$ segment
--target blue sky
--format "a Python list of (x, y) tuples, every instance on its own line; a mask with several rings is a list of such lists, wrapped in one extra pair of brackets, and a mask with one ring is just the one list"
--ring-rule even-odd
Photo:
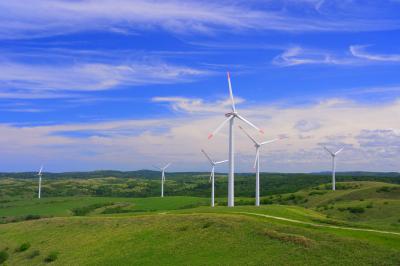
[[(146, 168), (172, 161), (171, 171), (207, 170), (208, 166), (199, 150), (205, 147), (217, 160), (227, 157), (227, 128), (211, 141), (206, 140), (208, 133), (218, 126), (228, 111), (226, 71), (231, 71), (234, 92), (240, 112), (265, 130), (265, 135), (253, 134), (261, 140), (283, 135), (283, 140), (268, 147), (262, 153), (262, 171), (300, 172), (328, 170), (331, 162), (320, 146), (327, 145), (333, 149), (345, 147), (338, 170), (398, 171), (398, 159), (400, 155), (399, 115), (400, 69), (400, 1), (313, 0), (221, 1), (150, 1), (106, 0), (90, 1), (34, 0), (28, 5), (23, 1), (0, 1), (0, 142), (2, 146), (0, 171), (21, 171), (37, 169), (43, 163), (49, 171), (109, 169), (129, 170)], [(246, 137), (236, 131), (238, 171), (252, 171), (253, 149)]]

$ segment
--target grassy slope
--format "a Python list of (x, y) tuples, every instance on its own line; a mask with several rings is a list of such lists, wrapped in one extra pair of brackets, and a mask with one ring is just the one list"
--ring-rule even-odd
[(170, 210), (181, 209), (208, 204), (208, 199), (193, 197), (170, 197), (162, 199), (163, 198), (123, 198), (101, 197), (62, 197), (58, 198), (48, 198), (25, 200), (13, 200), (9, 202), (0, 203), (0, 217), (5, 216), (19, 216), (31, 214), (46, 216), (68, 216), (72, 215), (72, 209), (86, 206), (98, 203), (113, 203), (117, 204), (122, 203), (126, 203), (132, 211), (149, 211)]
[[(342, 235), (334, 230), (327, 231), (272, 222), (267, 220), (240, 215), (204, 214), (155, 214), (146, 216), (124, 217), (64, 217), (0, 225), (1, 237), (0, 248), (8, 247), (11, 254), (9, 261), (9, 265), (41, 265), (45, 256), (52, 251), (59, 251), (59, 258), (52, 264), (57, 265), (155, 265), (222, 265), (333, 265), (340, 260), (340, 265), (398, 265), (400, 261), (398, 250), (399, 237), (374, 235), (379, 239), (384, 238), (386, 242), (378, 241), (366, 236), (362, 240), (349, 234)], [(33, 246), (27, 251), (18, 253), (13, 251), (18, 245), (27, 240)], [(34, 250), (40, 250), (40, 255), (31, 259), (28, 255)]]
[[(340, 189), (332, 192), (328, 186), (323, 185), (304, 190), (294, 193), (282, 195), (282, 203), (299, 205), (308, 208), (316, 210), (326, 215), (330, 218), (359, 223), (372, 226), (394, 230), (400, 230), (400, 185), (375, 182), (343, 182), (338, 184)], [(359, 207), (363, 209), (363, 213), (353, 213), (346, 208), (350, 207)], [(298, 200), (288, 200), (294, 196)], [(277, 201), (279, 197), (275, 197), (272, 201)]]
[[(279, 264), (284, 265), (332, 265), (369, 265), (400, 265), (400, 237), (369, 232), (360, 232), (329, 228), (320, 228), (249, 215), (238, 214), (237, 212), (246, 212), (266, 214), (309, 222), (314, 222), (326, 219), (326, 214), (333, 216), (346, 213), (338, 211), (336, 207), (320, 212), (299, 206), (277, 205), (269, 205), (258, 208), (251, 206), (240, 206), (233, 208), (218, 207), (213, 209), (208, 207), (190, 208), (199, 205), (208, 204), (209, 199), (188, 197), (144, 198), (140, 199), (128, 198), (50, 198), (39, 200), (17, 200), (0, 203), (0, 216), (35, 214), (61, 217), (0, 225), (0, 249), (7, 248), (10, 255), (8, 265), (44, 265), (44, 257), (52, 251), (59, 251), (59, 257), (53, 264), (58, 265), (114, 265), (129, 264), (152, 265), (156, 264), (173, 265), (216, 265), (220, 264), (243, 265)], [(314, 189), (304, 190), (294, 194), (302, 195), (308, 200), (303, 204), (310, 208), (325, 205), (365, 204), (373, 200), (375, 205), (380, 201), (391, 201), (394, 216), (399, 214), (399, 208), (392, 202), (397, 202), (399, 196), (395, 190), (387, 192), (376, 192), (383, 186), (392, 186), (385, 183), (352, 183), (353, 188), (329, 192), (320, 187), (317, 191), (324, 191), (323, 195), (309, 195)], [(70, 217), (72, 208), (113, 201), (115, 205), (99, 208), (90, 213), (88, 217)], [(373, 207), (362, 214), (358, 214), (358, 220), (366, 219), (368, 225), (377, 226), (376, 219), (387, 226), (387, 221), (378, 220), (386, 210)], [(129, 211), (128, 213), (102, 215), (104, 209), (116, 207)], [(27, 241), (33, 246), (27, 251), (19, 253), (14, 251), (17, 246)], [(35, 250), (39, 250), (41, 254), (33, 259), (28, 256)]]

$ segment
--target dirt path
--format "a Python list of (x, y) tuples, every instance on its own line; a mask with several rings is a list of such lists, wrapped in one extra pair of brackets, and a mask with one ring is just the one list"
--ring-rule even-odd
[(256, 213), (248, 212), (236, 212), (234, 213), (240, 214), (244, 214), (257, 216), (274, 219), (284, 221), (300, 224), (308, 225), (318, 227), (330, 228), (337, 229), (348, 230), (353, 231), (372, 232), (386, 234), (395, 235), (400, 236), (400, 233), (398, 232), (385, 231), (370, 229), (356, 228), (350, 227), (346, 227), (331, 225), (318, 224), (314, 223), (291, 219), (282, 217), (269, 215), (265, 214)]

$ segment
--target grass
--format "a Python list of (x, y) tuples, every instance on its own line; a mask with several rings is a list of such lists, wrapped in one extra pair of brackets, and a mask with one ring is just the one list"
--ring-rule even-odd
[[(266, 197), (272, 204), (256, 207), (249, 204), (255, 199), (237, 198), (238, 202), (246, 205), (230, 208), (219, 206), (210, 209), (208, 198), (187, 197), (143, 198), (81, 197), (44, 198), (39, 200), (8, 199), (0, 202), (0, 218), (34, 217), (39, 219), (21, 219), (0, 225), (0, 250), (4, 251), (8, 265), (184, 265), (280, 265), (400, 265), (400, 236), (373, 232), (345, 230), (338, 228), (312, 226), (306, 223), (376, 229), (389, 228), (393, 231), (400, 231), (393, 223), (400, 223), (398, 185), (385, 184), (373, 182), (338, 183), (339, 191), (331, 192), (323, 185), (279, 196)], [(280, 217), (300, 221), (306, 224), (253, 215), (252, 213)], [(7, 250), (20, 250), (26, 243), (29, 250), (25, 252), (7, 252)]]
[(299, 191), (294, 193), (270, 196), (271, 197), (264, 197), (264, 201), (267, 200), (272, 204), (280, 204), (300, 206), (316, 211), (327, 216), (327, 218), (335, 220), (342, 220), (346, 222), (359, 224), (365, 226), (371, 226), (384, 229), (400, 231), (400, 185), (375, 182), (343, 182), (337, 184), (337, 190), (332, 192), (329, 184), (321, 185)]
[[(360, 265), (376, 264), (397, 265), (400, 259), (396, 245), (390, 247), (368, 238), (361, 240), (348, 235), (342, 236), (335, 231), (325, 232), (308, 228), (270, 222), (262, 219), (240, 215), (212, 213), (199, 213), (195, 214), (159, 214), (130, 217), (65, 217), (0, 225), (0, 233), (4, 240), (0, 245), (14, 246), (20, 241), (27, 240), (44, 255), (56, 251), (59, 255), (53, 265), (124, 265), (128, 264), (143, 265), (187, 265), (188, 261), (192, 265), (204, 265), (205, 261), (209, 265), (278, 265), (293, 265), (293, 261), (298, 265), (332, 265), (340, 258), (341, 264), (348, 265), (356, 263)], [(42, 265), (46, 260), (39, 256), (29, 259), (18, 252), (9, 257), (9, 265)], [(399, 241), (399, 238), (388, 236), (391, 242)]]
[(113, 203), (117, 205), (121, 203), (126, 203), (126, 209), (132, 212), (159, 211), (180, 209), (191, 208), (196, 206), (207, 205), (209, 200), (204, 198), (190, 197), (168, 197), (162, 198), (158, 197), (152, 198), (123, 198), (101, 197), (62, 197), (60, 198), (52, 198), (32, 199), (28, 200), (24, 199), (16, 199), (12, 201), (4, 203), (0, 203), (0, 217), (25, 217), (29, 214), (31, 218), (35, 215), (44, 216), (70, 216), (74, 214), (84, 214), (86, 215), (101, 207), (105, 207)]

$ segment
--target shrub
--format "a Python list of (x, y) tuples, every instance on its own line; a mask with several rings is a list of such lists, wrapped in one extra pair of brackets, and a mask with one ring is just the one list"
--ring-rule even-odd
[(108, 202), (110, 203), (97, 203), (85, 206), (72, 209), (72, 212), (74, 216), (84, 216), (88, 214), (96, 209), (107, 206), (114, 204), (112, 203)]
[(271, 199), (265, 198), (263, 200), (263, 197), (260, 201), (261, 204), (266, 204), (264, 205), (273, 204), (273, 201)]
[(360, 206), (356, 207), (349, 207), (346, 209), (352, 213), (357, 214), (366, 212), (364, 211), (366, 210), (362, 207), (359, 207)]
[(390, 192), (394, 189), (392, 187), (384, 186), (385, 187), (381, 187), (377, 189), (376, 188), (376, 192), (381, 193), (386, 192)]
[(58, 252), (54, 251), (50, 253), (44, 260), (46, 262), (52, 262), (56, 260), (57, 260), (58, 256)]
[(22, 244), (16, 249), (17, 252), (21, 252), (25, 251), (29, 249), (31, 245), (29, 242), (26, 242)]
[(365, 207), (368, 208), (372, 208), (373, 207), (373, 203), (371, 202)]
[(9, 256), (10, 255), (6, 252), (8, 251), (3, 250), (1, 251), (0, 252), (0, 264), (4, 263), (8, 258)]
[(312, 191), (307, 195), (311, 196), (316, 195), (322, 195), (327, 193), (327, 191)]
[(35, 250), (29, 255), (28, 259), (29, 257), (31, 259), (36, 257), (40, 255), (40, 251), (39, 250)]
[(42, 218), (40, 215), (29, 214), (25, 216), (24, 219), (25, 220), (34, 220)]

